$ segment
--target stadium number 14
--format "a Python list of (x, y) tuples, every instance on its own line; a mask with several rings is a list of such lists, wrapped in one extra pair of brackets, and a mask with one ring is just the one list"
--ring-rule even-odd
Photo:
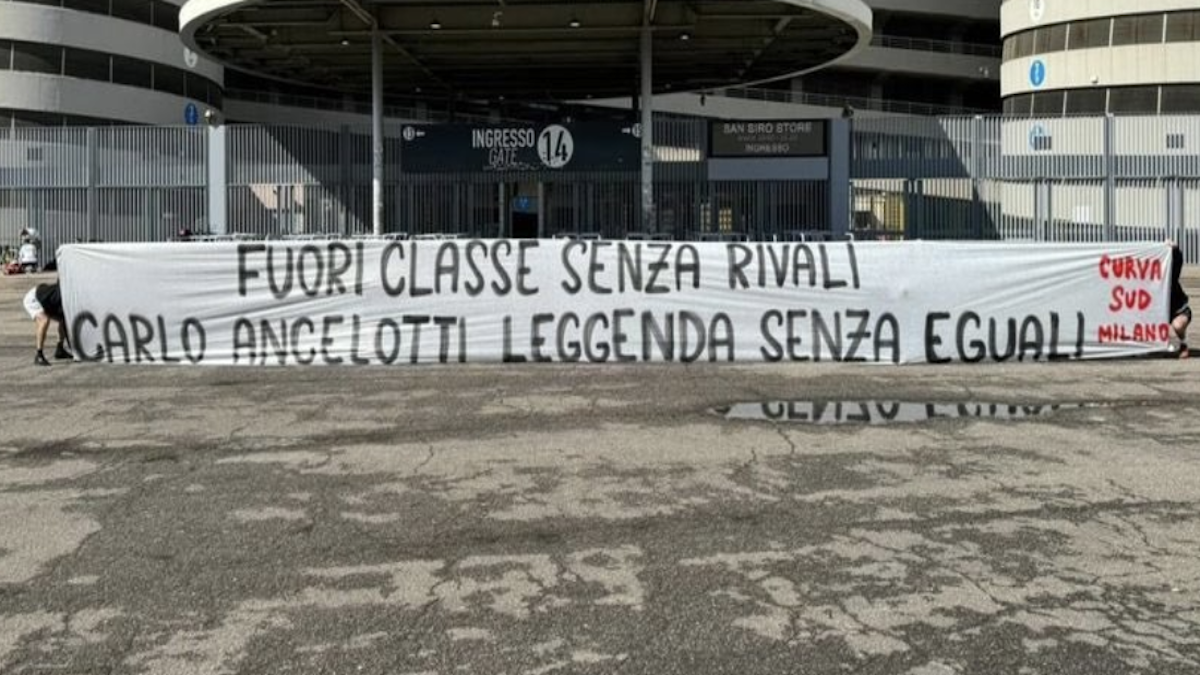
[(573, 138), (569, 130), (559, 125), (549, 125), (539, 134), (538, 143), (538, 150), (541, 161), (550, 168), (561, 168), (570, 162), (573, 155)]

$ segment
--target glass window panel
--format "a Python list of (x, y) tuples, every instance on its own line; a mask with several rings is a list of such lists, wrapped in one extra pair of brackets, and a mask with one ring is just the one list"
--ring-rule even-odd
[(1108, 46), (1111, 19), (1097, 19), (1072, 23), (1069, 30), (1069, 49), (1073, 50)]
[(1085, 89), (1071, 90), (1067, 92), (1065, 108), (1067, 114), (1105, 114), (1107, 107), (1107, 90), (1103, 88)]
[(1062, 115), (1064, 102), (1064, 91), (1048, 91), (1034, 93), (1033, 104), (1033, 114), (1037, 115), (1056, 116)]
[(1180, 113), (1187, 113), (1191, 114), (1200, 113), (1200, 85), (1168, 85), (1162, 87), (1161, 113), (1165, 114)]
[(1175, 12), (1167, 15), (1166, 28), (1166, 42), (1189, 42), (1194, 40), (1194, 25), (1196, 24), (1197, 12), (1191, 11), (1185, 12)]
[(197, 101), (206, 101), (208, 84), (204, 78), (190, 72), (185, 72), (186, 88), (186, 96)]
[(1029, 115), (1031, 111), (1032, 95), (1026, 94), (1012, 96), (1004, 100), (1004, 111), (1006, 114), (1019, 115)]
[(1110, 89), (1109, 104), (1109, 112), (1113, 114), (1157, 114), (1158, 102), (1158, 86), (1142, 86), (1140, 87), (1119, 87)]
[(1033, 51), (1033, 45), (1034, 31), (1027, 31), (1016, 36), (1016, 42), (1014, 58), (1023, 58), (1032, 55)]
[(153, 15), (151, 0), (111, 0), (112, 4), (112, 16), (119, 18), (146, 24), (152, 24)]
[(63, 122), (63, 117), (59, 114), (34, 111), (25, 111), (22, 110), (13, 112), (14, 127), (62, 126)]
[(1136, 34), (1136, 42), (1139, 44), (1161, 44), (1163, 41), (1163, 30), (1164, 18), (1163, 14), (1149, 14), (1137, 17)]
[(1132, 16), (1123, 16), (1114, 18), (1112, 30), (1112, 46), (1118, 46), (1135, 44), (1136, 26), (1136, 17)]
[(131, 58), (114, 55), (112, 59), (112, 81), (116, 83), (148, 89), (152, 88), (153, 83), (151, 65), (147, 62)]
[(158, 64), (154, 66), (154, 89), (158, 91), (177, 95), (182, 97), (187, 95), (186, 90), (186, 79), (185, 74), (182, 70)]
[(63, 7), (70, 9), (91, 13), (106, 15), (110, 14), (110, 0), (63, 0)]
[(33, 43), (17, 42), (13, 44), (13, 69), (18, 71), (47, 73), (52, 74), (62, 74), (62, 48), (56, 45), (49, 45)]
[(1059, 24), (1040, 29), (1039, 34), (1040, 45), (1037, 53), (1048, 53), (1062, 51), (1066, 49), (1067, 30), (1067, 24)]
[(159, 0), (154, 0), (153, 4), (154, 24), (157, 27), (174, 33), (178, 33), (179, 29), (178, 17), (179, 13), (178, 7)]
[(67, 76), (108, 82), (110, 78), (110, 55), (100, 52), (66, 47), (64, 58), (64, 74)]

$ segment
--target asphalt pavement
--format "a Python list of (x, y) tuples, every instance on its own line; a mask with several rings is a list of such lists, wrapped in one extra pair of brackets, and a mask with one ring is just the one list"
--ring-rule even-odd
[(1200, 383), (1196, 359), (926, 367), (813, 364), (790, 366), (408, 366), (389, 368), (239, 368), (32, 364), (32, 326), (19, 304), (35, 277), (3, 277), (0, 294), (0, 673), (494, 675), (844, 673), (890, 675), (1015, 675), (1192, 674), (1200, 672)]

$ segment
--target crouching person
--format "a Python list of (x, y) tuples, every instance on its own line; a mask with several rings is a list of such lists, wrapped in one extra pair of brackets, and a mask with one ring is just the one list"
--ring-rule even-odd
[(69, 343), (59, 286), (57, 282), (50, 284), (41, 284), (28, 292), (24, 299), (24, 306), (27, 312), (35, 322), (36, 353), (34, 363), (39, 366), (50, 366), (49, 362), (44, 355), (44, 347), (51, 321), (57, 323), (58, 339), (54, 355), (54, 359), (72, 359), (73, 356), (67, 347)]

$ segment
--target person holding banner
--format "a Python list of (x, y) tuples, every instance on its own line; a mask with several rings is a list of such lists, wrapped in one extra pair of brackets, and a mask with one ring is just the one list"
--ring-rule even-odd
[(27, 312), (36, 323), (35, 333), (36, 345), (35, 366), (51, 366), (43, 352), (50, 322), (53, 320), (58, 326), (58, 341), (55, 352), (55, 359), (73, 359), (72, 354), (64, 346), (69, 343), (66, 329), (59, 284), (56, 282), (52, 284), (41, 284), (28, 292), (24, 299), (24, 306)]
[(1171, 240), (1167, 240), (1168, 244), (1171, 248), (1171, 274), (1170, 321), (1172, 328), (1179, 340), (1178, 358), (1189, 358), (1190, 353), (1186, 340), (1186, 333), (1192, 319), (1193, 315), (1189, 305), (1189, 297), (1183, 289), (1180, 280), (1183, 264), (1183, 255), (1177, 244)]

